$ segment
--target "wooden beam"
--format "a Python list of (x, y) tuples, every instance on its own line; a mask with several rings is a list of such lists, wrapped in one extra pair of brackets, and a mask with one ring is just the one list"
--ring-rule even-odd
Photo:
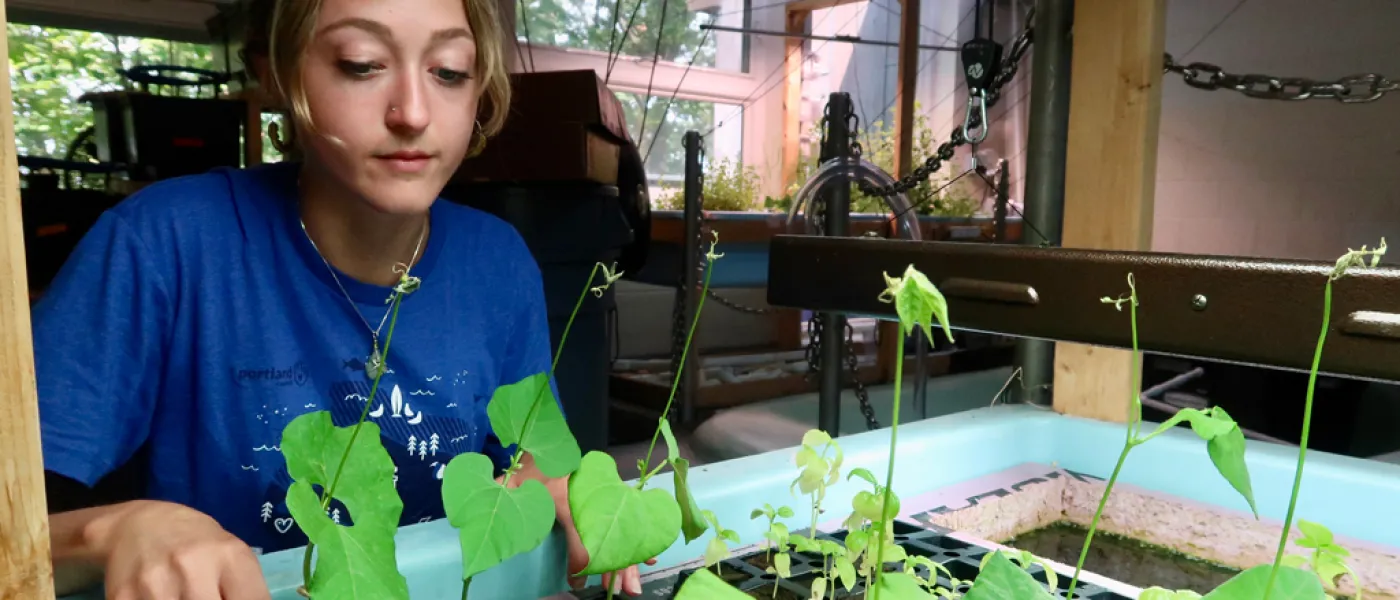
[[(802, 74), (805, 44), (805, 40), (798, 38), (786, 38), (784, 68), (786, 76), (783, 86), (783, 97), (782, 184), (779, 194), (783, 193), (796, 182), (801, 156), (801, 136)], [(786, 12), (785, 29), (788, 33), (805, 33), (810, 16), (808, 11), (795, 11), (790, 9)]]
[[(0, 598), (42, 599), (54, 597), (53, 578), (41, 449), (24, 241), (13, 113), (0, 110)], [(10, 71), (0, 69), (0, 105), (12, 106)], [(0, 4), (0, 55), (8, 65), (5, 4)]]
[[(1151, 244), (1165, 30), (1165, 0), (1077, 0), (1075, 4), (1071, 92), (1062, 243), (1063, 247), (1112, 250), (1149, 250)], [(1131, 352), (1062, 343), (1057, 344), (1053, 396), (1054, 409), (1065, 414), (1119, 422), (1127, 421)], [(1120, 290), (1085, 290), (1086, 301), (1127, 291), (1126, 278)]]

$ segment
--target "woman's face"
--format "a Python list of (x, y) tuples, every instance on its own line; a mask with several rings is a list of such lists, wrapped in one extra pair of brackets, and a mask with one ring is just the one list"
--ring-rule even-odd
[(304, 86), (316, 133), (301, 132), (304, 146), (322, 168), (378, 211), (397, 215), (426, 212), (464, 158), (472, 135), (479, 95), (475, 44), (462, 0), (324, 0), (315, 28), (315, 36), (303, 58)]

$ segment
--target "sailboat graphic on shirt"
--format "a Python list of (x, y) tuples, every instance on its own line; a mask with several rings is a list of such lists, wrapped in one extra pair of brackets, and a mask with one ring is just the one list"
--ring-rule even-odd
[[(390, 402), (391, 418), (406, 418), (409, 424), (416, 425), (422, 422), (423, 417), (422, 413), (416, 412), (412, 409), (411, 405), (405, 401), (400, 386), (396, 385), (392, 389)], [(381, 404), (375, 407), (368, 415), (373, 418), (379, 418), (383, 416), (385, 411), (385, 406)]]

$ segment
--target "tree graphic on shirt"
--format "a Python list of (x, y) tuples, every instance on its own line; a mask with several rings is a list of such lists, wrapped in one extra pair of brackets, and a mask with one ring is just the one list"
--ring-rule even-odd
[(273, 506), (271, 502), (265, 502), (262, 507), (261, 514), (262, 519), (264, 523), (271, 519), (273, 511)]
[(439, 437), (437, 433), (433, 433), (430, 437), (430, 451), (435, 457), (437, 451), (439, 447)]
[(415, 435), (410, 435), (408, 441), (408, 452), (410, 456), (417, 453), (418, 440)]

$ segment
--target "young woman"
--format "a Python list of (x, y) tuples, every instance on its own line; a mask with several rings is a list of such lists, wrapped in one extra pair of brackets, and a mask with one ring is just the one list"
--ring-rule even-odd
[[(441, 518), (440, 473), (455, 454), (477, 451), (505, 459), (484, 411), (495, 387), (550, 369), (551, 353), (540, 273), (528, 250), (511, 225), (437, 196), (469, 151), (499, 129), (505, 112), (478, 113), (481, 100), (507, 107), (510, 95), (495, 0), (280, 0), (256, 0), (247, 57), (263, 86), (290, 108), (289, 132), (302, 161), (177, 179), (150, 186), (107, 213), (87, 235), (33, 313), (44, 458), (53, 496), (72, 508), (51, 514), (54, 562), (61, 593), (104, 581), (108, 599), (267, 599), (257, 555), (307, 543), (283, 502), (290, 482), (279, 447), (283, 428), (300, 414), (329, 409), (337, 425), (354, 424), (367, 401), (396, 469), (405, 525)], [(378, 395), (370, 399), (366, 364), (385, 349), (390, 291), (406, 265), (423, 285), (402, 302)], [(144, 468), (140, 499), (110, 504), (74, 498), (135, 457)], [(544, 481), (555, 494), (558, 518), (568, 533), (570, 573), (588, 562), (569, 515), (565, 480), (549, 480), (527, 466), (526, 475)], [(632, 596), (640, 593), (636, 566), (608, 578)]]

